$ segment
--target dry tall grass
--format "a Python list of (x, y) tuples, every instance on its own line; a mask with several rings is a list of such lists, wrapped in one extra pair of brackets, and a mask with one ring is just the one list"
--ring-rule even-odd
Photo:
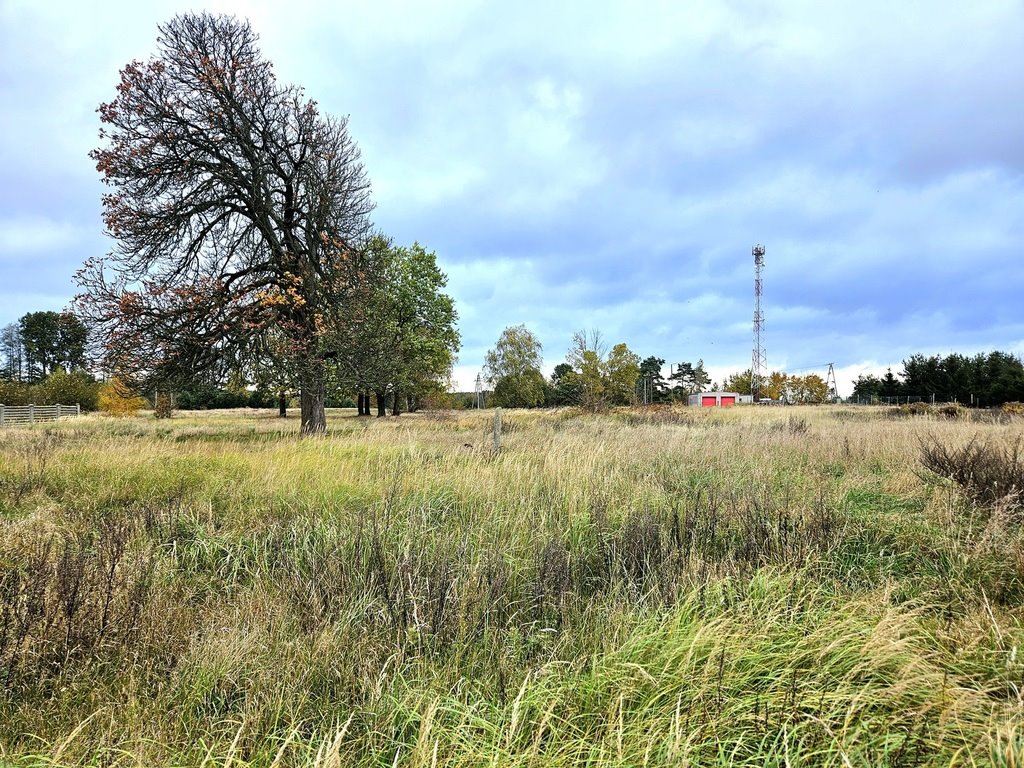
[(1014, 445), (1022, 421), (891, 417), (884, 409), (838, 407), (771, 409), (739, 408), (723, 411), (635, 409), (596, 417), (571, 411), (505, 413), (502, 450), (492, 453), (489, 413), (416, 414), (378, 421), (336, 412), (325, 439), (297, 440), (294, 423), (256, 412), (177, 415), (171, 420), (88, 417), (48, 427), (5, 430), (0, 451), (0, 759), (19, 765), (393, 765), (1018, 764), (1022, 747), (1020, 629), (1024, 541), (1016, 506), (973, 502), (956, 483), (928, 472), (918, 459), (926, 446)]

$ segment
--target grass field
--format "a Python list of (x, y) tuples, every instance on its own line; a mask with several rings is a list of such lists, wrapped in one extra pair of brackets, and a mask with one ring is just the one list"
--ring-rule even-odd
[(1021, 765), (1024, 760), (1022, 614), (1024, 603), (1024, 513), (1010, 501), (980, 504), (920, 465), (922, 446), (1010, 445), (1024, 433), (1024, 420), (893, 419), (882, 408), (819, 408), (627, 411), (595, 416), (571, 412), (505, 412), (502, 450), (492, 453), (488, 412), (361, 419), (348, 412), (331, 412), (327, 438), (298, 440), (297, 422), (262, 413), (179, 414), (171, 420), (90, 417), (0, 433), (0, 765), (263, 766)]

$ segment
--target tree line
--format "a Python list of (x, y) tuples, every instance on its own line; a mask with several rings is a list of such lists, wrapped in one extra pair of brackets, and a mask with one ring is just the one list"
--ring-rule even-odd
[[(761, 398), (792, 404), (819, 404), (828, 402), (836, 396), (830, 392), (827, 383), (818, 373), (808, 373), (803, 375), (774, 371), (762, 378), (759, 390)], [(744, 371), (732, 374), (724, 380), (722, 389), (747, 396), (752, 393), (752, 368)]]
[(600, 330), (578, 331), (572, 338), (565, 360), (556, 365), (550, 378), (546, 380), (541, 370), (543, 344), (524, 324), (505, 328), (493, 348), (487, 352), (482, 375), (491, 391), (489, 404), (502, 407), (579, 406), (592, 410), (642, 403), (687, 402), (688, 395), (705, 390), (711, 382), (701, 359), (695, 364), (687, 362), (672, 366), (668, 378), (663, 375), (665, 359), (652, 356), (642, 359), (623, 342), (609, 346)]
[(0, 377), (8, 381), (38, 383), (57, 371), (68, 373), (86, 367), (86, 348), (87, 330), (81, 321), (74, 315), (68, 312), (39, 311), (26, 313), (15, 323), (11, 323), (0, 329)]
[(0, 329), (0, 404), (8, 405), (49, 404), (80, 404), (85, 411), (96, 408), (99, 385), (91, 373), (86, 370), (86, 329), (79, 319), (69, 312), (38, 311), (26, 313), (17, 322), (9, 324)]
[[(577, 332), (572, 339), (565, 361), (556, 365), (549, 380), (541, 372), (543, 347), (538, 338), (523, 324), (506, 328), (485, 358), (483, 377), (492, 391), (488, 402), (496, 406), (525, 407), (575, 405), (593, 409), (634, 404), (687, 403), (690, 395), (719, 389), (747, 396), (752, 392), (752, 369), (730, 374), (719, 384), (711, 379), (702, 360), (668, 365), (669, 373), (665, 375), (666, 359), (651, 355), (643, 360), (623, 342), (608, 348), (600, 331)], [(821, 376), (815, 373), (800, 375), (774, 371), (762, 380), (761, 397), (796, 404), (828, 403), (834, 396)]]
[(981, 406), (994, 406), (1009, 402), (1024, 402), (1024, 366), (1020, 357), (1000, 350), (968, 356), (954, 353), (946, 356), (915, 354), (902, 361), (902, 370), (895, 376), (890, 368), (884, 376), (860, 375), (854, 383), (852, 397), (857, 400), (878, 401), (888, 398), (913, 397)]

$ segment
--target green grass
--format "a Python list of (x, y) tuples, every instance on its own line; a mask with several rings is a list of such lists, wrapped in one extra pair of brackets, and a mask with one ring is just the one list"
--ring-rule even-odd
[(297, 440), (295, 423), (256, 413), (180, 415), (169, 421), (88, 417), (51, 426), (4, 430), (0, 460), (0, 763), (20, 766), (763, 765), (1020, 765), (1024, 535), (1013, 507), (978, 507), (917, 463), (923, 438), (962, 445), (973, 436), (1010, 444), (1021, 425), (885, 419), (881, 409), (733, 409), (728, 411), (624, 411), (596, 417), (568, 411), (506, 414), (503, 450), (491, 452), (489, 414), (416, 414), (378, 421), (333, 412), (326, 439)]

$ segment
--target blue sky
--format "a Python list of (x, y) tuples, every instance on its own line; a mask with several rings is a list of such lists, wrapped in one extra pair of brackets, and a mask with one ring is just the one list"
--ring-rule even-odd
[(674, 362), (702, 358), (716, 378), (750, 363), (754, 243), (765, 243), (764, 337), (769, 366), (798, 372), (835, 362), (842, 392), (859, 372), (881, 372), (915, 352), (1024, 351), (1024, 5), (1018, 2), (655, 2), (643, 3), (345, 2), (75, 3), (0, 1), (0, 326), (28, 311), (63, 308), (74, 291), (72, 275), (85, 258), (110, 250), (100, 220), (101, 183), (86, 153), (98, 144), (96, 105), (113, 97), (119, 67), (154, 52), (157, 24), (190, 9), (248, 16), (281, 80), (302, 84), (327, 113), (347, 114), (375, 190), (375, 225), (401, 242), (419, 241), (437, 253), (458, 306), (463, 344), (456, 379), (467, 388), (504, 326), (524, 323), (540, 337), (548, 370), (563, 359), (574, 330), (599, 328), (607, 340)]

